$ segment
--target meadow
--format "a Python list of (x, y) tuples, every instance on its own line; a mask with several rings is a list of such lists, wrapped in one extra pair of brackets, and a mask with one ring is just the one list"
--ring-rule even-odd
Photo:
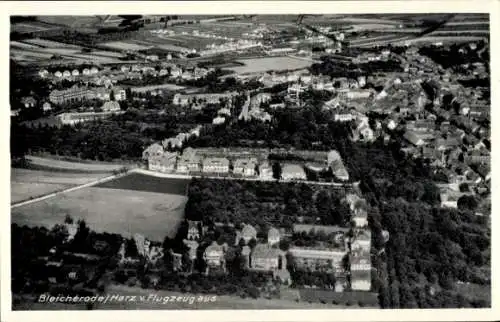
[(180, 195), (111, 188), (89, 187), (67, 193), (60, 194), (55, 197), (12, 209), (11, 222), (19, 225), (40, 226), (50, 228), (54, 225), (62, 223), (67, 213), (76, 219), (84, 219), (89, 227), (95, 231), (102, 232), (118, 233), (129, 237), (136, 233), (140, 233), (152, 240), (161, 241), (167, 236), (174, 237), (179, 224), (183, 218), (185, 205), (187, 197)]
[(268, 57), (264, 58), (248, 59), (240, 60), (237, 61), (244, 64), (244, 66), (231, 67), (229, 69), (236, 73), (242, 74), (247, 73), (270, 72), (268, 71), (295, 70), (301, 69), (311, 65), (310, 61), (303, 60), (286, 57)]

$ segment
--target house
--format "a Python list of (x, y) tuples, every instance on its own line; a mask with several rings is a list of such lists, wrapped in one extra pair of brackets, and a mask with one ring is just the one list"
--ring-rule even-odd
[(306, 174), (302, 166), (301, 165), (291, 164), (284, 164), (282, 168), (282, 179), (286, 181), (289, 180), (306, 180), (307, 178)]
[(229, 172), (229, 161), (227, 158), (219, 157), (209, 157), (211, 158), (206, 158), (202, 160), (202, 172), (206, 173), (210, 173), (225, 174)]
[(176, 165), (178, 154), (165, 151), (162, 155), (157, 156), (153, 156), (148, 159), (148, 166), (149, 170), (153, 171), (157, 171), (166, 173), (170, 173), (174, 171)]
[(31, 108), (35, 106), (37, 102), (33, 97), (29, 96), (28, 97), (24, 97), (21, 99), (21, 103), (27, 108)]
[(253, 239), (257, 239), (257, 232), (255, 228), (251, 225), (247, 224), (244, 224), (240, 233), (239, 232), (239, 237), (244, 240), (245, 244), (247, 244)]
[(114, 101), (106, 101), (101, 108), (103, 112), (113, 112), (120, 111), (120, 105), (118, 102)]
[(79, 76), (80, 74), (80, 72), (76, 69), (72, 71), (71, 75), (75, 77)]
[(99, 72), (98, 68), (94, 66), (94, 68), (93, 66), (90, 70), (90, 74), (93, 75), (98, 74)]
[(261, 179), (268, 180), (273, 178), (273, 171), (271, 166), (268, 161), (265, 161), (261, 163), (258, 168), (259, 170), (259, 176)]
[(62, 72), (58, 71), (57, 70), (54, 74), (55, 77), (58, 78), (62, 78), (63, 76)]
[(371, 290), (371, 272), (369, 269), (368, 271), (364, 270), (356, 271), (351, 272), (351, 289), (354, 291), (367, 291)]
[(447, 191), (441, 193), (440, 195), (441, 203), (441, 207), (444, 208), (458, 208), (458, 203), (457, 205), (458, 200), (462, 194), (451, 190), (447, 190)]
[(270, 246), (278, 244), (280, 241), (280, 234), (279, 230), (273, 227), (272, 227), (268, 230), (267, 241)]
[(163, 146), (157, 143), (155, 143), (151, 145), (143, 151), (143, 158), (144, 160), (148, 160), (151, 157), (155, 156), (159, 156), (163, 155), (164, 151)]
[(52, 109), (51, 104), (49, 102), (45, 102), (42, 107), (43, 111), (46, 112), (51, 111)]
[(126, 90), (121, 88), (113, 88), (112, 90), (114, 97), (115, 101), (122, 101), (126, 100), (127, 96), (126, 94)]
[(226, 118), (224, 117), (218, 116), (213, 119), (212, 124), (217, 125), (219, 125), (225, 123)]
[(249, 269), (259, 271), (273, 271), (286, 269), (286, 260), (285, 253), (278, 248), (271, 247), (269, 244), (257, 244), (254, 248), (250, 256)]
[(330, 167), (332, 171), (336, 178), (342, 181), (346, 181), (349, 180), (349, 175), (346, 168), (341, 160), (337, 160), (330, 163)]
[(288, 252), (293, 258), (298, 268), (314, 271), (330, 271), (341, 272), (344, 270), (343, 265), (343, 261), (348, 253), (347, 247), (331, 248), (332, 249), (322, 248), (291, 247)]
[(203, 256), (206, 266), (206, 270), (205, 274), (208, 274), (210, 270), (216, 269), (220, 269), (224, 272), (226, 271), (225, 262), (225, 251), (227, 248), (227, 244), (221, 245), (217, 244), (214, 240), (211, 245), (206, 248)]
[(64, 78), (68, 78), (71, 77), (71, 72), (67, 70), (65, 70), (62, 75)]
[(188, 223), (188, 227), (187, 240), (195, 240), (195, 241), (200, 239), (200, 228), (201, 222), (199, 221), (190, 221), (189, 219)]
[(354, 250), (361, 250), (365, 251), (370, 252), (371, 246), (371, 231), (368, 229), (355, 229), (354, 234), (354, 235), (351, 239), (351, 249)]
[(368, 219), (367, 221), (368, 215), (366, 209), (360, 208), (356, 208), (354, 211), (353, 221), (354, 221), (356, 227), (360, 228), (362, 227), (366, 227), (368, 224)]
[(189, 269), (190, 272), (192, 272), (194, 265), (194, 263), (197, 258), (197, 250), (199, 245), (197, 241), (193, 240), (183, 240), (184, 244), (189, 248), (188, 253), (189, 258), (191, 262), (191, 266)]
[(412, 131), (406, 131), (403, 136), (404, 136), (405, 139), (413, 145), (416, 146), (421, 146), (425, 144), (424, 140), (416, 133)]
[(189, 148), (185, 150), (184, 151), (177, 164), (177, 172), (184, 173), (194, 172), (198, 172), (202, 169), (200, 169), (201, 157), (197, 155), (195, 150)]
[(236, 159), (233, 163), (233, 174), (240, 175), (246, 177), (254, 176), (255, 174), (255, 169), (257, 164), (257, 160), (254, 158), (247, 158), (243, 159), (239, 158), (240, 159)]

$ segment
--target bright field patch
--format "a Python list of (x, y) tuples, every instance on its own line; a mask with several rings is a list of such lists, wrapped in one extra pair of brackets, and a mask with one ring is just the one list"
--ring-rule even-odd
[(183, 217), (185, 204), (188, 198), (182, 195), (147, 192), (134, 190), (111, 189), (92, 187), (75, 191), (52, 198), (13, 209), (11, 216), (12, 222), (21, 225), (51, 227), (56, 224), (62, 223), (67, 213), (76, 219), (84, 219), (90, 228), (99, 232), (118, 233), (129, 237), (135, 233), (139, 233), (153, 240), (162, 241), (167, 235), (173, 238)]
[(273, 71), (286, 70), (295, 70), (304, 68), (310, 66), (311, 62), (309, 61), (291, 58), (289, 57), (268, 57), (264, 58), (237, 60), (246, 66), (233, 67), (229, 69), (237, 73), (253, 73)]

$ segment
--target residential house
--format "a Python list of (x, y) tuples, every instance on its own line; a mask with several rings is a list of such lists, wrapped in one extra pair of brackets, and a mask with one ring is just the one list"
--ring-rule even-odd
[(43, 111), (46, 112), (51, 111), (52, 109), (51, 104), (49, 102), (45, 102), (42, 107)]
[(368, 229), (356, 229), (355, 228), (353, 237), (351, 239), (351, 249), (354, 250), (361, 250), (365, 251), (370, 252), (371, 248), (371, 231)]
[(202, 172), (207, 173), (227, 174), (229, 171), (229, 161), (227, 158), (219, 157), (213, 157), (209, 158), (206, 158), (202, 160)]
[(54, 74), (55, 77), (58, 78), (62, 78), (63, 76), (62, 72), (58, 71), (57, 70)]
[(301, 165), (293, 164), (284, 164), (282, 168), (282, 179), (286, 181), (289, 180), (306, 180), (307, 178), (306, 174), (302, 166)]
[(225, 272), (226, 271), (225, 262), (225, 253), (227, 248), (227, 244), (221, 245), (217, 244), (214, 240), (211, 245), (206, 248), (203, 257), (206, 264), (206, 270), (205, 274), (208, 274), (210, 270), (216, 270), (220, 269)]
[(239, 243), (239, 239), (243, 239), (245, 243), (246, 244), (247, 244), (253, 239), (257, 239), (257, 232), (255, 228), (251, 225), (247, 224), (244, 224), (242, 228), (241, 232), (237, 232), (237, 240)]
[(101, 108), (103, 112), (116, 112), (122, 110), (120, 109), (120, 105), (118, 102), (114, 101), (106, 101)]
[(441, 203), (441, 207), (446, 208), (458, 208), (458, 204), (457, 203), (459, 198), (461, 197), (462, 193), (450, 190), (449, 190), (442, 192), (440, 195)]
[(351, 281), (351, 289), (354, 291), (367, 291), (371, 290), (371, 271), (369, 270), (356, 270), (352, 272), (351, 273), (350, 277)]
[(45, 77), (49, 76), (49, 72), (47, 70), (43, 69), (38, 72), (39, 77), (43, 78), (47, 78)]
[(186, 152), (186, 149), (180, 158), (177, 164), (177, 172), (183, 173), (196, 172), (200, 172), (201, 168), (200, 169), (201, 161), (201, 157), (196, 154), (196, 151), (190, 152)]
[(143, 158), (144, 160), (148, 160), (150, 157), (159, 156), (163, 155), (164, 151), (163, 146), (157, 143), (155, 143), (151, 145), (143, 151)]
[(403, 136), (408, 142), (415, 146), (421, 146), (425, 144), (424, 140), (416, 133), (413, 131), (406, 131)]
[(278, 244), (280, 241), (280, 234), (279, 230), (273, 227), (271, 227), (268, 231), (267, 240), (268, 244), (272, 246)]
[(157, 171), (166, 173), (170, 173), (175, 171), (175, 168), (177, 160), (178, 154), (165, 151), (162, 155), (158, 156), (153, 156), (148, 159), (148, 168), (152, 171)]
[(346, 181), (349, 180), (349, 176), (348, 172), (343, 163), (341, 160), (337, 160), (330, 163), (330, 167), (333, 173), (336, 178), (342, 181)]
[(197, 250), (199, 245), (197, 241), (193, 240), (183, 240), (184, 244), (189, 248), (188, 252), (190, 261), (191, 262), (191, 266), (189, 270), (191, 272), (192, 272), (194, 265), (194, 263), (197, 258)]
[(272, 247), (268, 244), (257, 244), (254, 248), (250, 256), (249, 269), (259, 271), (273, 271), (282, 270), (286, 269), (286, 260), (285, 253), (278, 248)]
[(25, 108), (31, 108), (35, 106), (37, 102), (32, 96), (27, 96), (29, 97), (24, 97), (21, 99), (21, 103), (23, 104)]
[(247, 158), (243, 159), (239, 158), (240, 159), (236, 159), (233, 163), (233, 174), (240, 175), (246, 177), (250, 177), (255, 175), (255, 169), (257, 164), (257, 160), (254, 158)]
[(332, 249), (322, 248), (317, 248), (295, 247), (296, 246), (289, 248), (289, 253), (293, 258), (298, 268), (305, 269), (309, 269), (312, 271), (330, 271), (341, 272), (344, 270), (343, 261), (348, 253), (347, 247), (331, 248)]
[(199, 240), (201, 236), (200, 228), (201, 222), (199, 221), (192, 221), (188, 220), (188, 227), (187, 240)]
[(273, 178), (273, 171), (271, 166), (268, 161), (263, 161), (259, 166), (259, 177), (262, 179), (268, 180)]

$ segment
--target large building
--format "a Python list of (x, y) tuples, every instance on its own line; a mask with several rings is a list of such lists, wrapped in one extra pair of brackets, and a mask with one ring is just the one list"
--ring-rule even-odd
[(250, 177), (255, 175), (255, 169), (257, 164), (257, 160), (254, 158), (238, 158), (240, 159), (236, 159), (233, 163), (233, 174), (240, 175), (246, 177)]
[(229, 171), (229, 160), (226, 158), (205, 158), (202, 162), (202, 170), (204, 173), (208, 173), (227, 174)]
[(251, 270), (264, 271), (269, 271), (282, 270), (286, 268), (286, 260), (285, 253), (278, 248), (274, 248), (267, 244), (257, 244), (254, 248), (250, 256), (249, 267)]
[(148, 159), (148, 166), (149, 170), (163, 172), (165, 173), (172, 172), (175, 170), (178, 155), (179, 154), (175, 153), (166, 152), (161, 155), (157, 156), (153, 156)]
[(49, 99), (51, 103), (58, 104), (62, 104), (72, 102), (83, 101), (81, 100), (91, 99), (95, 98), (95, 92), (90, 89), (86, 87), (80, 87), (76, 85), (68, 89), (64, 90), (53, 90), (49, 95)]
[(288, 252), (293, 256), (296, 266), (303, 269), (309, 269), (313, 271), (323, 270), (326, 271), (342, 272), (344, 270), (343, 261), (348, 253), (348, 247), (331, 248), (333, 249), (317, 248), (291, 247)]

